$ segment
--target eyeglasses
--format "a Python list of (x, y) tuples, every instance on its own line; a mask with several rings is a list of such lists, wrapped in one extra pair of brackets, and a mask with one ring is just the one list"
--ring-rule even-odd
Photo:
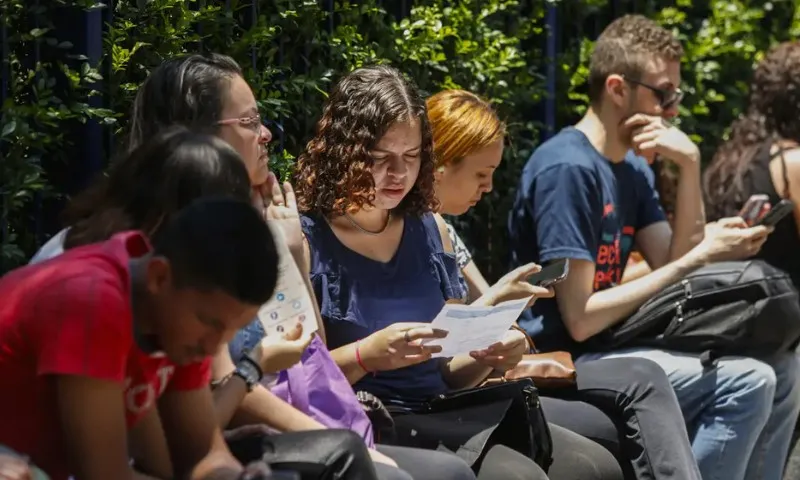
[(262, 124), (261, 118), (260, 114), (256, 114), (248, 117), (243, 117), (226, 119), (220, 120), (215, 123), (218, 125), (230, 125), (239, 124), (244, 127), (252, 130), (258, 132)]
[(656, 96), (659, 101), (661, 108), (666, 110), (680, 103), (684, 97), (684, 93), (680, 88), (670, 89), (659, 88), (640, 81), (628, 78), (624, 76), (623, 77), (627, 82), (644, 87), (652, 91)]
[[(273, 136), (273, 140), (270, 145), (276, 145), (278, 151), (283, 151), (284, 147), (284, 129), (281, 123), (275, 121), (262, 119), (261, 114), (257, 114), (247, 117), (232, 118), (220, 120), (215, 123), (218, 125), (234, 125), (238, 124), (255, 132), (260, 134), (260, 128), (262, 125), (268, 129)], [(277, 138), (277, 142), (273, 141)]]

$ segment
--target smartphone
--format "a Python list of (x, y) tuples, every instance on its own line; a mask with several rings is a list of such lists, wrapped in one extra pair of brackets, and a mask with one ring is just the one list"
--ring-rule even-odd
[(771, 208), (755, 225), (761, 225), (769, 227), (773, 227), (782, 219), (793, 212), (794, 208), (794, 202), (787, 199), (783, 199), (776, 205)]
[(761, 216), (765, 206), (769, 201), (769, 197), (764, 194), (753, 194), (746, 202), (740, 211), (739, 216), (751, 227)]
[(528, 282), (533, 285), (548, 288), (565, 279), (569, 270), (569, 263), (568, 259), (560, 259), (546, 266), (540, 271), (532, 275), (528, 278)]

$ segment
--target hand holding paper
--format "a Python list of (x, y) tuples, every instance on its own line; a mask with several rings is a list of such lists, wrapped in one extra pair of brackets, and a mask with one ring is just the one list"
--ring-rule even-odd
[(470, 356), (480, 363), (499, 371), (504, 372), (517, 366), (529, 349), (527, 337), (521, 332), (517, 330), (508, 330), (505, 334), (503, 340), (483, 350), (470, 352)]
[(285, 332), (277, 342), (274, 338), (266, 337), (249, 353), (250, 357), (258, 363), (264, 373), (276, 373), (291, 367), (300, 361), (304, 352), (309, 345), (313, 338), (313, 334), (304, 335), (302, 324), (298, 323)]
[(529, 302), (530, 297), (500, 303), (493, 307), (447, 304), (429, 326), (433, 328), (448, 331), (447, 337), (440, 339), (427, 340), (422, 343), (427, 346), (437, 345), (442, 347), (442, 351), (432, 355), (436, 357), (450, 357), (460, 354), (481, 351), (503, 340), (507, 333)]
[(298, 323), (302, 325), (303, 338), (309, 337), (318, 330), (316, 318), (311, 298), (302, 277), (280, 229), (269, 222), (268, 223), (273, 232), (279, 256), (278, 281), (272, 298), (262, 306), (258, 313), (258, 317), (264, 328), (266, 342), (271, 343), (280, 341), (282, 334), (295, 327)]
[(423, 341), (442, 338), (448, 333), (434, 328), (431, 324), (425, 323), (400, 322), (393, 324), (370, 335), (359, 343), (359, 351), (364, 367), (370, 371), (388, 371), (420, 363), (427, 360), (440, 351), (441, 347), (430, 345), (422, 345)]

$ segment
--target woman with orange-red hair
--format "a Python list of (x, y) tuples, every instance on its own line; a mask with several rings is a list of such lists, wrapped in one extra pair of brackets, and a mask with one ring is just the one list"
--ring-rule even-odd
[[(663, 370), (649, 360), (628, 358), (581, 362), (576, 365), (577, 381), (575, 388), (553, 391), (541, 390), (542, 405), (548, 421), (601, 443), (619, 456), (626, 478), (692, 478), (697, 466), (678, 465), (668, 459), (681, 458), (675, 451), (690, 449), (685, 429), (664, 428), (664, 418), (672, 418), (675, 424), (682, 425), (682, 417), (673, 391)], [(506, 128), (490, 104), (473, 93), (461, 90), (445, 90), (427, 99), (428, 118), (431, 125), (434, 147), (434, 187), (439, 203), (439, 212), (451, 216), (462, 215), (478, 203), (484, 194), (491, 192), (493, 175), (502, 162)], [(468, 288), (470, 298), (477, 298), (492, 290), (472, 260), (470, 253), (449, 223), (448, 228), (461, 271)], [(574, 460), (557, 458), (570, 453), (555, 448), (555, 459), (548, 475), (555, 479), (569, 474), (556, 470), (574, 468)], [(521, 328), (530, 328), (525, 314), (518, 319)], [(582, 453), (592, 450), (585, 446)]]

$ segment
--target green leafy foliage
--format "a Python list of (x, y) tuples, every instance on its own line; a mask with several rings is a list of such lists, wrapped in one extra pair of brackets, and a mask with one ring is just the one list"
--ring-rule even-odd
[[(96, 119), (111, 125), (115, 122), (112, 110), (91, 107), (88, 101), (93, 92), (91, 84), (102, 79), (102, 75), (88, 63), (86, 57), (75, 51), (71, 42), (61, 41), (51, 35), (53, 28), (51, 10), (64, 2), (51, 2), (50, 7), (21, 0), (6, 0), (0, 4), (0, 19), (7, 33), (7, 48), (10, 55), (3, 59), (2, 67), (8, 75), (6, 96), (0, 115), (0, 227), (4, 235), (0, 236), (0, 272), (26, 261), (36, 246), (35, 223), (37, 219), (36, 206), (47, 198), (58, 194), (47, 180), (44, 165), (59, 166), (75, 160), (69, 157), (68, 150), (73, 141), (66, 132), (65, 125)], [(77, 2), (71, 8), (93, 8), (93, 2)], [(46, 61), (41, 59), (59, 57), (64, 61)], [(33, 52), (39, 52), (40, 58), (35, 58)], [(67, 61), (76, 68), (68, 68)]]
[[(208, 0), (118, 0), (105, 7), (89, 0), (73, 3), (73, 8), (113, 8), (113, 20), (104, 33), (104, 54), (101, 65), (90, 66), (70, 44), (52, 37), (47, 8), (22, 0), (0, 1), (0, 16), (10, 29), (8, 67), (13, 77), (0, 120), (2, 219), (9, 226), (0, 251), (0, 261), (5, 268), (22, 263), (38, 245), (32, 233), (32, 207), (42, 195), (57, 195), (40, 160), (81, 162), (69, 156), (71, 138), (63, 134), (63, 124), (95, 118), (103, 121), (119, 140), (124, 134), (131, 101), (150, 69), (169, 56), (203, 50), (229, 53), (242, 65), (260, 103), (264, 117), (283, 126), (282, 149), (275, 147), (271, 166), (285, 178), (312, 133), (330, 84), (345, 72), (360, 66), (383, 62), (394, 65), (415, 80), (427, 95), (445, 88), (465, 88), (492, 100), (508, 125), (509, 133), (504, 163), (495, 176), (494, 191), (470, 213), (456, 220), (466, 239), (476, 252), (476, 261), (491, 279), (503, 274), (506, 266), (506, 220), (520, 169), (540, 139), (543, 100), (547, 97), (545, 78), (548, 62), (544, 50), (547, 34), (553, 34), (559, 49), (555, 65), (557, 128), (576, 121), (585, 109), (586, 62), (596, 35), (616, 15), (634, 11), (652, 16), (681, 36), (687, 52), (682, 78), (687, 95), (681, 110), (681, 124), (700, 143), (704, 158), (708, 160), (743, 106), (754, 63), (771, 44), (794, 37), (800, 32), (799, 0), (672, 0), (565, 1), (547, 0), (415, 0), (408, 11), (399, 12), (401, 2), (370, 0), (359, 1), (271, 0), (213, 2)], [(26, 60), (37, 44), (61, 50), (63, 60), (39, 65)], [(71, 88), (54, 91), (52, 71), (64, 72)], [(558, 8), (558, 28), (550, 33), (546, 23), (547, 8)], [(104, 110), (88, 106), (88, 95), (102, 95)], [(94, 90), (101, 71), (110, 73), (99, 92)]]

